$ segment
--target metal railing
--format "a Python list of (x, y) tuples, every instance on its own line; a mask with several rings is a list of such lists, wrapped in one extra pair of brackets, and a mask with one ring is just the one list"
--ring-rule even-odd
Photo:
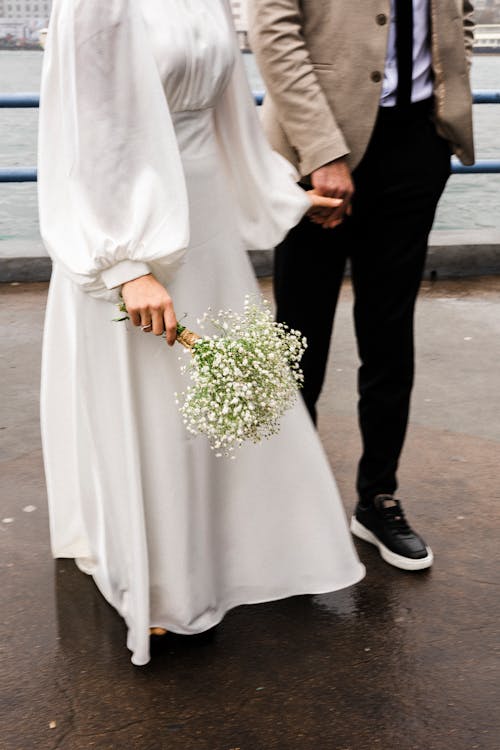
[[(473, 166), (464, 166), (455, 158), (452, 158), (452, 174), (485, 174), (500, 173), (500, 159), (478, 160)], [(0, 94), (0, 108), (9, 108), (13, 109), (26, 108), (39, 108), (39, 95), (34, 93), (15, 93), (13, 94)], [(34, 182), (37, 180), (37, 172), (35, 167), (13, 167), (9, 168), (0, 168), (0, 182), (5, 183)], [(473, 104), (500, 104), (500, 90), (474, 90), (473, 95)], [(264, 97), (264, 91), (255, 91), (254, 98), (256, 105), (261, 105)]]

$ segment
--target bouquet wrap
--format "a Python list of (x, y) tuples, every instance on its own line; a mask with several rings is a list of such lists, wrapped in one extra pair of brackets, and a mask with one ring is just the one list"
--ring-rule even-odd
[(178, 326), (178, 331), (176, 340), (187, 349), (192, 351), (197, 341), (201, 339), (201, 336), (185, 327)]

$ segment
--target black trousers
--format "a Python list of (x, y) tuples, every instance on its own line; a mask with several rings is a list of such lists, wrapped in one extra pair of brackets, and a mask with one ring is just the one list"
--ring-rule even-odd
[(428, 238), (438, 202), (450, 173), (450, 151), (448, 143), (437, 135), (432, 119), (432, 104), (428, 101), (413, 105), (403, 113), (395, 108), (381, 108), (367, 152), (353, 175), (356, 190), (351, 217), (334, 230), (325, 230), (304, 218), (276, 250), (274, 281), (278, 320), (302, 331), (309, 341), (302, 363), (305, 379), (303, 397), (312, 418), (316, 423), (316, 403), (323, 384), (335, 311), (346, 262), (350, 258), (355, 301), (354, 314), (360, 365), (358, 378), (360, 426), (364, 449), (358, 468), (357, 488), (360, 498), (366, 501), (381, 493), (393, 494), (397, 487), (396, 473), (407, 427), (414, 372), (414, 309), (425, 261)]

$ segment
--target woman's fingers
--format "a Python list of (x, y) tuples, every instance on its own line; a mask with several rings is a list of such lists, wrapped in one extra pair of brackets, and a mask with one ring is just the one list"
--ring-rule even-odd
[(141, 327), (144, 332), (151, 332), (152, 328), (152, 317), (150, 309), (147, 307), (142, 309), (141, 309), (140, 313), (141, 323), (140, 322)]
[(171, 301), (166, 307), (163, 313), (163, 318), (166, 335), (166, 339), (167, 343), (171, 346), (175, 343), (177, 335), (177, 320), (173, 306)]
[(134, 322), (134, 318), (138, 319), (138, 323), (134, 323), (134, 325), (139, 325), (144, 333), (152, 333), (159, 336), (166, 332), (167, 342), (171, 345), (175, 342), (177, 334), (177, 322), (172, 302), (170, 301), (162, 305), (156, 306), (153, 308), (146, 308), (141, 310), (140, 314), (131, 314), (130, 317)]
[(130, 318), (130, 319), (134, 326), (140, 326), (142, 325), (141, 320), (141, 315), (139, 311), (138, 310), (130, 309), (127, 306), (127, 312)]
[(152, 311), (152, 325), (150, 329), (152, 333), (158, 336), (162, 334), (165, 330), (164, 325), (163, 309), (159, 308)]
[(313, 191), (307, 191), (310, 198), (313, 209), (318, 208), (324, 208), (333, 209), (341, 206), (344, 202), (342, 198), (334, 198), (326, 196), (318, 195)]

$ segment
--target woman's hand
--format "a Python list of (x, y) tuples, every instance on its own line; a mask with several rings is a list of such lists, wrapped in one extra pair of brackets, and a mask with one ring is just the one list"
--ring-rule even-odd
[(141, 327), (144, 332), (152, 332), (156, 335), (160, 335), (165, 331), (167, 343), (171, 346), (175, 343), (177, 332), (177, 321), (172, 300), (165, 288), (151, 273), (123, 284), (122, 289), (122, 296), (126, 306), (127, 312), (133, 324)]
[(325, 228), (333, 228), (342, 222), (342, 219), (338, 217), (339, 206), (345, 201), (341, 198), (328, 197), (320, 194), (315, 188), (306, 192), (311, 202), (311, 207), (307, 213), (311, 221), (321, 225)]

